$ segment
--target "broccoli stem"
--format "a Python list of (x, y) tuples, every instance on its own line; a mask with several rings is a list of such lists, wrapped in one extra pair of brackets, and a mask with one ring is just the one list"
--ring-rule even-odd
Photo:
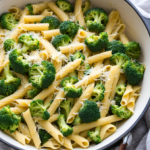
[(10, 71), (10, 66), (8, 64), (4, 69), (4, 74), (6, 78), (5, 82), (8, 83), (15, 80), (14, 79), (14, 78), (11, 72)]
[(28, 50), (29, 49), (28, 46), (24, 45), (23, 44), (22, 51), (21, 49), (22, 53), (26, 53)]
[(102, 20), (100, 16), (96, 15), (94, 21), (97, 22), (101, 23), (101, 19)]
[(95, 128), (95, 134), (99, 134), (100, 132), (100, 126), (99, 126)]

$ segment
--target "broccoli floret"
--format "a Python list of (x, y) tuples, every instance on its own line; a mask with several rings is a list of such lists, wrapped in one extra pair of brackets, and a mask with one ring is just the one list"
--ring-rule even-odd
[(33, 10), (33, 8), (31, 4), (27, 4), (25, 7), (27, 8), (31, 15), (34, 15)]
[(116, 65), (119, 65), (121, 69), (122, 67), (123, 69), (125, 62), (126, 64), (126, 61), (130, 60), (128, 56), (126, 54), (120, 53), (117, 53), (113, 54), (110, 58), (110, 62)]
[(142, 79), (144, 74), (145, 68), (144, 66), (137, 61), (131, 62), (132, 61), (127, 61), (124, 66), (124, 69), (125, 75), (129, 84), (131, 85), (135, 85), (139, 84), (139, 83)]
[(74, 126), (80, 125), (82, 122), (80, 117), (78, 116), (80, 115), (77, 115), (74, 120), (73, 123)]
[(94, 101), (91, 101), (85, 100), (84, 105), (80, 110), (79, 113), (79, 117), (81, 118), (82, 122), (87, 123), (88, 123), (98, 120), (100, 118), (100, 114), (99, 109), (97, 105)]
[(98, 102), (103, 100), (104, 99), (105, 87), (103, 84), (98, 84), (100, 83), (96, 84), (96, 85), (93, 90), (90, 98), (90, 101)]
[(102, 142), (100, 135), (100, 127), (101, 126), (97, 127), (96, 126), (95, 131), (88, 131), (87, 133), (88, 135), (95, 144), (97, 144), (101, 142)]
[(91, 2), (88, 0), (86, 0), (82, 5), (82, 10), (83, 14), (90, 9), (91, 5)]
[(25, 53), (28, 51), (36, 50), (39, 49), (39, 40), (35, 38), (32, 37), (32, 35), (25, 34), (21, 35), (18, 39), (18, 43), (21, 43), (22, 45), (22, 52)]
[(29, 64), (27, 60), (23, 58), (22, 54), (20, 50), (14, 49), (14, 50), (10, 52), (9, 57), (9, 58), (11, 65), (12, 69), (16, 72), (24, 75), (28, 72), (29, 68)]
[(65, 94), (67, 97), (74, 98), (80, 97), (82, 93), (82, 88), (80, 87), (81, 88), (77, 88), (73, 85), (79, 81), (77, 77), (68, 77), (64, 78), (61, 82), (61, 86), (64, 88)]
[(6, 52), (10, 51), (10, 50), (15, 48), (15, 40), (13, 39), (7, 39), (6, 41), (5, 39), (4, 45), (4, 49)]
[(78, 72), (79, 71), (75, 70), (74, 71), (69, 73), (68, 76), (73, 76), (78, 77)]
[(19, 87), (21, 83), (21, 79), (13, 76), (13, 75), (10, 71), (10, 69), (9, 64), (4, 68), (4, 72), (2, 77), (0, 77), (1, 81), (0, 79), (0, 94), (6, 96), (13, 94), (18, 88)]
[(124, 93), (126, 89), (126, 84), (119, 84), (121, 85), (117, 85), (115, 91), (117, 95), (122, 96), (123, 96)]
[(18, 22), (16, 20), (14, 15), (12, 14), (14, 13), (5, 13), (1, 15), (1, 28), (4, 29), (11, 30), (16, 27)]
[(53, 82), (55, 78), (55, 74), (56, 74), (55, 68), (52, 63), (51, 63), (47, 61), (43, 61), (42, 60), (41, 65), (35, 64), (30, 68), (29, 73), (29, 82), (33, 84), (31, 85), (36, 88), (43, 89), (48, 88)]
[(85, 41), (84, 41), (87, 46), (91, 52), (95, 53), (96, 52), (101, 52), (102, 50), (102, 49), (106, 48), (109, 42), (108, 40), (108, 36), (106, 32), (102, 32), (98, 35), (100, 36), (96, 36), (95, 34), (89, 36), (85, 38)]
[(71, 108), (71, 101), (69, 100), (63, 100), (60, 104), (60, 108), (64, 110), (63, 111), (65, 115), (66, 119), (67, 118), (70, 112)]
[(132, 112), (125, 107), (127, 106), (120, 106), (120, 107), (116, 105), (111, 105), (111, 109), (112, 113), (120, 117), (120, 118), (127, 119), (131, 117), (132, 116)]
[(50, 16), (48, 16), (44, 18), (41, 20), (41, 23), (49, 23), (49, 30), (56, 29), (59, 27), (60, 23), (60, 22), (57, 18)]
[(70, 4), (71, 3), (66, 0), (57, 0), (56, 3), (56, 4), (59, 8), (65, 12), (73, 12), (74, 9), (73, 6)]
[(27, 91), (26, 98), (32, 99), (42, 91), (42, 89), (38, 88), (34, 88), (33, 86), (33, 88)]
[(60, 35), (62, 34), (55, 36), (52, 42), (52, 44), (58, 51), (60, 46), (65, 46), (70, 45), (68, 44), (72, 41), (71, 40), (69, 36), (64, 34), (65, 35)]
[(126, 51), (126, 55), (128, 55), (128, 57), (134, 59), (138, 59), (140, 57), (141, 49), (140, 44), (134, 41), (130, 42), (126, 44), (125, 43)]
[(65, 137), (71, 135), (73, 132), (73, 128), (72, 128), (66, 124), (65, 120), (65, 116), (62, 114), (61, 113), (58, 117), (57, 122), (60, 129), (60, 131)]
[(91, 72), (91, 68), (89, 64), (86, 64), (85, 67), (84, 75), (89, 75)]
[(15, 132), (19, 125), (20, 120), (21, 122), (21, 117), (17, 116), (16, 114), (11, 111), (10, 106), (7, 106), (3, 107), (0, 111), (0, 129), (3, 130), (8, 130), (12, 133), (13, 132)]
[(64, 34), (68, 35), (69, 37), (74, 38), (77, 32), (78, 32), (79, 26), (79, 25), (73, 22), (69, 21), (65, 21), (61, 23), (59, 27), (61, 33)]
[(41, 145), (42, 145), (48, 141), (52, 136), (46, 131), (43, 129), (39, 129), (38, 133), (41, 141)]
[(39, 99), (35, 100), (31, 100), (33, 101), (31, 102), (29, 107), (31, 114), (32, 117), (36, 117), (41, 118), (45, 120), (48, 120), (50, 117), (50, 113), (49, 113), (44, 105), (44, 101)]
[(105, 51), (110, 51), (111, 49), (112, 53), (112, 54), (119, 53), (125, 53), (126, 51), (125, 45), (120, 41), (114, 40), (110, 42), (109, 43), (107, 47), (106, 47)]
[(108, 17), (106, 13), (103, 9), (99, 8), (93, 8), (89, 10), (85, 13), (85, 21), (87, 26), (89, 30), (90, 31), (98, 33), (103, 32), (108, 21)]
[(84, 63), (85, 57), (81, 52), (75, 52), (75, 54), (70, 56), (70, 60), (73, 61), (77, 59), (82, 59), (81, 63), (79, 64), (82, 65)]
[(120, 105), (122, 98), (122, 96), (116, 94), (114, 98), (115, 102), (116, 100), (116, 105), (121, 106), (121, 103)]

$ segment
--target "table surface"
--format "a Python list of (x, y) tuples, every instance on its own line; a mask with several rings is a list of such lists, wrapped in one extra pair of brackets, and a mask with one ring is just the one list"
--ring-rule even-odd
[[(0, 150), (17, 150), (13, 148), (0, 141)], [(150, 31), (150, 19), (146, 18), (142, 16), (141, 16), (145, 22), (147, 26), (149, 31)]]

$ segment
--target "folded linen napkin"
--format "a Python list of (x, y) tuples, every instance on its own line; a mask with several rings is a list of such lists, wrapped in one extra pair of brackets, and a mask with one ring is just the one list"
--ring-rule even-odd
[(150, 0), (130, 0), (136, 7), (144, 17), (149, 18), (150, 18)]

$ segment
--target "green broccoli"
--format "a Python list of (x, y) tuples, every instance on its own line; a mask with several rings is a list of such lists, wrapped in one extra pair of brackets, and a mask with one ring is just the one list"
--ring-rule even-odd
[(65, 21), (61, 23), (59, 27), (61, 33), (64, 34), (68, 35), (69, 37), (74, 38), (76, 34), (77, 33), (80, 26), (77, 24), (73, 22), (69, 21)]
[(32, 99), (42, 91), (42, 89), (33, 87), (33, 88), (27, 91), (26, 98)]
[(21, 120), (21, 117), (17, 116), (16, 114), (11, 111), (10, 106), (7, 106), (3, 107), (0, 111), (0, 129), (3, 130), (8, 130), (12, 133), (13, 132), (15, 132), (18, 127)]
[(128, 55), (128, 57), (134, 59), (138, 59), (140, 57), (141, 49), (140, 44), (134, 41), (130, 42), (126, 44), (125, 43), (126, 51), (126, 55)]
[(38, 133), (41, 141), (41, 145), (42, 145), (48, 141), (52, 136), (46, 131), (43, 129), (39, 129)]
[(31, 102), (29, 107), (31, 114), (32, 117), (36, 117), (41, 118), (44, 120), (48, 120), (50, 118), (50, 114), (47, 110), (47, 109), (44, 105), (44, 101), (39, 99), (35, 100), (31, 100), (33, 101)]
[(122, 98), (122, 96), (116, 94), (114, 98), (115, 102), (116, 100), (116, 105), (121, 106), (121, 103), (120, 105)]
[(4, 72), (2, 77), (0, 77), (0, 95), (8, 96), (12, 94), (17, 90), (21, 83), (21, 79), (13, 76), (12, 72), (11, 74), (9, 63), (4, 69)]
[(125, 75), (129, 84), (131, 85), (135, 85), (139, 84), (139, 83), (142, 79), (144, 74), (145, 68), (144, 66), (137, 61), (131, 62), (132, 61), (127, 61), (124, 66), (124, 69)]
[(97, 127), (96, 126), (95, 131), (88, 131), (87, 133), (88, 135), (95, 144), (100, 144), (98, 143), (102, 142), (100, 135), (100, 127), (101, 126)]
[(120, 41), (114, 40), (110, 42), (109, 43), (107, 47), (106, 47), (105, 51), (110, 51), (111, 49), (112, 53), (112, 54), (119, 53), (125, 53), (126, 52), (126, 48), (125, 45)]
[(89, 30), (90, 31), (98, 33), (103, 32), (108, 21), (108, 17), (105, 11), (101, 8), (93, 8), (91, 9), (87, 11), (86, 10), (85, 17), (85, 21), (87, 26)]
[(60, 131), (65, 137), (71, 135), (73, 132), (73, 128), (67, 125), (65, 121), (65, 116), (62, 114), (61, 114), (58, 116), (57, 123), (60, 129)]
[(89, 64), (86, 64), (85, 67), (84, 75), (89, 75), (91, 72), (91, 68)]
[(18, 43), (20, 43), (24, 46), (22, 46), (22, 50), (20, 50), (24, 53), (27, 53), (25, 52), (39, 49), (39, 40), (35, 38), (31, 35), (27, 34), (25, 34), (21, 35), (18, 39)]
[(44, 18), (41, 20), (41, 23), (49, 23), (49, 30), (56, 29), (59, 27), (60, 23), (60, 22), (57, 18), (50, 16), (48, 16)]
[(84, 105), (80, 110), (79, 113), (79, 117), (81, 118), (82, 122), (87, 123), (88, 123), (98, 120), (100, 118), (100, 114), (99, 109), (97, 105), (94, 101), (91, 101), (85, 100)]
[(78, 116), (80, 115), (77, 115), (74, 120), (73, 123), (74, 126), (80, 125), (82, 122), (80, 117)]
[(70, 55), (70, 60), (73, 61), (77, 59), (82, 59), (81, 63), (79, 64), (82, 65), (84, 63), (85, 57), (81, 52), (75, 52), (75, 54), (74, 55)]
[(96, 36), (95, 34), (89, 35), (91, 36), (86, 37), (84, 42), (87, 46), (91, 52), (95, 53), (96, 52), (100, 52), (105, 48), (106, 48), (109, 42), (108, 40), (108, 36), (106, 32), (102, 32), (98, 35), (100, 36)]
[(132, 116), (132, 112), (125, 107), (127, 106), (120, 106), (120, 107), (117, 105), (111, 105), (111, 109), (112, 113), (116, 115), (121, 118), (126, 119), (130, 118)]
[(62, 34), (55, 36), (52, 42), (52, 44), (58, 51), (60, 46), (65, 46), (70, 45), (68, 44), (72, 41), (71, 40), (69, 36), (64, 34), (65, 35), (60, 35)]
[(15, 15), (14, 17), (13, 13), (5, 13), (1, 15), (1, 28), (4, 29), (11, 30), (17, 26), (18, 22), (17, 20), (16, 22)]
[(69, 73), (68, 76), (69, 78), (69, 76), (73, 76), (78, 77), (78, 72), (79, 71), (75, 70), (74, 71)]
[(56, 3), (56, 4), (59, 8), (65, 12), (73, 12), (74, 9), (73, 6), (70, 4), (71, 3), (66, 0), (57, 0)]
[(31, 15), (34, 15), (33, 10), (32, 4), (27, 4), (25, 7), (27, 8)]
[(55, 74), (56, 74), (55, 68), (52, 63), (51, 63), (47, 61), (43, 61), (42, 60), (41, 65), (35, 64), (30, 68), (29, 73), (29, 82), (33, 84), (31, 85), (36, 88), (43, 89), (45, 89), (49, 87), (53, 82), (55, 78)]
[(61, 86), (64, 88), (65, 94), (67, 97), (74, 98), (80, 97), (82, 93), (82, 88), (80, 87), (81, 88), (77, 88), (73, 85), (79, 81), (77, 77), (75, 77), (71, 76), (73, 77), (68, 77), (64, 78), (61, 82)]
[(126, 89), (126, 84), (119, 84), (121, 85), (117, 85), (115, 91), (117, 95), (122, 96), (123, 96), (124, 93)]
[(22, 54), (20, 50), (14, 49), (14, 50), (10, 52), (9, 57), (9, 58), (11, 65), (12, 69), (16, 72), (24, 75), (28, 72), (29, 68), (29, 64), (27, 60), (23, 58)]
[(119, 65), (121, 69), (122, 67), (123, 69), (125, 62), (126, 64), (126, 61), (130, 60), (128, 56), (126, 54), (120, 53), (117, 53), (113, 54), (110, 58), (110, 62), (116, 65)]
[(91, 96), (89, 100), (91, 101), (98, 102), (102, 101), (104, 98), (105, 88), (106, 87), (102, 84), (97, 83), (92, 92)]
[(61, 109), (64, 113), (62, 114), (65, 114), (66, 119), (67, 118), (70, 112), (71, 108), (71, 101), (69, 100), (64, 100), (60, 103), (60, 107)]
[(83, 14), (90, 9), (91, 5), (91, 2), (88, 0), (86, 0), (82, 5), (82, 10)]
[(13, 39), (7, 39), (6, 41), (5, 39), (4, 46), (4, 50), (7, 52), (15, 48), (15, 40)]

